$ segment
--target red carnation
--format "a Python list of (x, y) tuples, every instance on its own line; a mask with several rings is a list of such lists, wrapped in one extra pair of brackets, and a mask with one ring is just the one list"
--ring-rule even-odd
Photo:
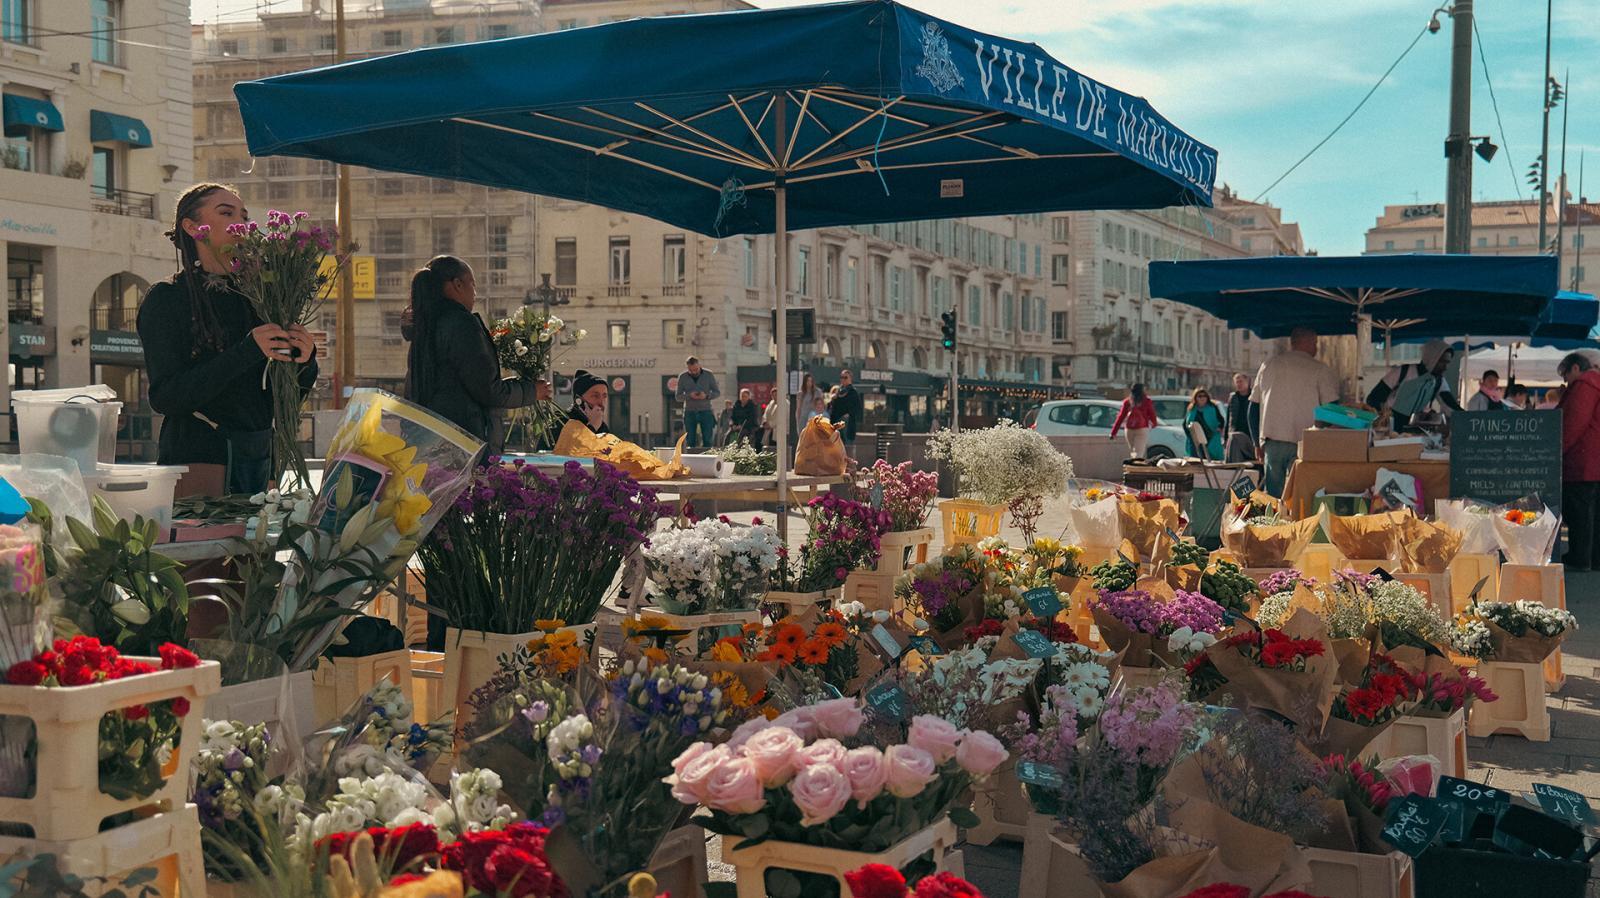
[(845, 873), (844, 878), (855, 898), (903, 898), (906, 894), (906, 883), (902, 874), (895, 868), (882, 864), (868, 864), (856, 870)]
[(391, 829), (375, 828), (368, 831), (373, 837), (376, 857), (387, 863), (389, 870), (405, 870), (416, 866), (419, 860), (439, 855), (440, 845), (436, 832), (432, 824), (414, 823), (406, 826)]
[(39, 686), (51, 675), (50, 669), (37, 661), (31, 660), (24, 660), (12, 665), (7, 672), (6, 680), (10, 685), (25, 686)]
[(915, 890), (915, 898), (984, 898), (977, 888), (967, 881), (947, 872), (942, 872), (932, 876), (926, 877), (919, 881)]
[(58, 676), (59, 682), (64, 686), (77, 686), (88, 685), (94, 681), (94, 671), (88, 667), (81, 664), (68, 664), (63, 666)]
[(126, 719), (130, 720), (141, 720), (149, 717), (149, 708), (143, 704), (136, 704), (123, 709), (123, 714)]
[(1250, 898), (1251, 892), (1246, 887), (1228, 883), (1215, 883), (1189, 893), (1182, 898)]
[(181, 697), (172, 699), (171, 708), (174, 714), (180, 718), (187, 716), (191, 708), (191, 703), (187, 698)]
[(165, 643), (159, 647), (158, 652), (162, 662), (162, 668), (166, 670), (192, 668), (199, 665), (200, 659), (195, 653), (173, 643)]

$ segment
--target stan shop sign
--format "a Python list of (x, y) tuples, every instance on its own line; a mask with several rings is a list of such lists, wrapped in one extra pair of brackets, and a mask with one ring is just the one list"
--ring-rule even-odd
[[(976, 84), (984, 101), (1014, 108), (1018, 114), (1065, 124), (1103, 144), (1114, 144), (1185, 181), (1209, 198), (1216, 173), (1217, 153), (1176, 130), (1140, 99), (1129, 97), (1090, 78), (1019, 47), (1005, 46), (968, 32), (976, 65)], [(924, 22), (920, 36), (922, 60), (912, 69), (943, 95), (959, 88), (971, 95), (971, 86), (956, 59), (966, 54), (952, 51), (943, 29), (936, 22)]]

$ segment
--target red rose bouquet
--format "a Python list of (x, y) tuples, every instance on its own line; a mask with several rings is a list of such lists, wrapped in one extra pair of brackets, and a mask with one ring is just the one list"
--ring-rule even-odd
[(843, 874), (853, 898), (983, 898), (981, 892), (969, 882), (946, 871), (919, 879), (914, 888), (909, 886), (901, 872), (890, 866), (882, 864), (870, 864)]

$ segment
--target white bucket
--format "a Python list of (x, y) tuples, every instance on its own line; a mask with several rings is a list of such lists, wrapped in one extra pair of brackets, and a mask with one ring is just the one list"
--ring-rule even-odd
[(93, 471), (84, 473), (85, 484), (92, 493), (101, 497), (120, 518), (131, 520), (136, 516), (157, 522), (161, 542), (169, 541), (170, 537), (175, 488), (180, 476), (188, 470), (187, 466), (174, 466), (127, 464), (99, 464)]
[(14, 392), (12, 397), (21, 454), (38, 453), (68, 457), (76, 461), (84, 474), (93, 474), (98, 462), (110, 463), (115, 460), (117, 419), (122, 407), (109, 387), (96, 385), (85, 388)]

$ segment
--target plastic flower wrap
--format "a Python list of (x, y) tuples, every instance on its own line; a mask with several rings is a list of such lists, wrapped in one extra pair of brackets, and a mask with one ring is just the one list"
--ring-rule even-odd
[(1463, 554), (1492, 554), (1499, 548), (1493, 521), (1495, 505), (1472, 499), (1437, 499), (1434, 504), (1436, 516), (1439, 522), (1463, 534), (1459, 552)]
[(0, 525), (0, 669), (7, 669), (13, 664), (29, 658), (50, 645), (52, 629), (47, 604), (49, 600), (40, 531), (33, 523)]
[(1069, 509), (1070, 521), (1077, 545), (1100, 549), (1116, 549), (1121, 543), (1120, 529), (1116, 497), (1124, 490), (1119, 485), (1101, 481), (1085, 480), (1073, 480), (1069, 486)]
[[(496, 321), (491, 330), (500, 368), (519, 377), (536, 381), (546, 379), (560, 350), (574, 345), (586, 335), (586, 331), (567, 328), (563, 320), (534, 306), (523, 306), (507, 317)], [(515, 410), (511, 414), (510, 431), (524, 430), (530, 444), (559, 429), (565, 416), (559, 405), (548, 399), (529, 407)]]
[(688, 528), (675, 528), (653, 536), (644, 554), (650, 575), (652, 600), (661, 608), (673, 614), (697, 614), (754, 607), (780, 563), (781, 542), (775, 529), (769, 526), (736, 526), (725, 520), (707, 518)]
[(1507, 563), (1525, 565), (1542, 565), (1549, 562), (1560, 528), (1560, 516), (1547, 507), (1536, 494), (1495, 508), (1491, 519), (1497, 541), (1506, 558)]

